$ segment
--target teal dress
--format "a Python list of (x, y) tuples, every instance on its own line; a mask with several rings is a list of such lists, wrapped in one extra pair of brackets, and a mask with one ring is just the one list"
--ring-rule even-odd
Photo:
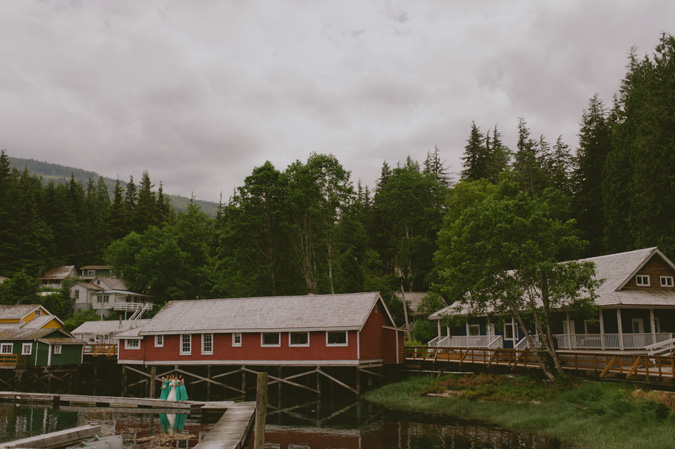
[(165, 379), (162, 384), (160, 399), (165, 400), (167, 399), (170, 390), (169, 381), (168, 379)]
[(176, 387), (176, 400), (179, 401), (187, 401), (188, 397), (184, 383), (184, 381), (180, 381), (178, 385)]

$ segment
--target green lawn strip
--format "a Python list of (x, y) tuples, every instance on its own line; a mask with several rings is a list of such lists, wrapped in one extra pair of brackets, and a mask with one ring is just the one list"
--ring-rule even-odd
[[(634, 395), (635, 389), (631, 384), (621, 383), (581, 382), (577, 384), (556, 385), (523, 377), (492, 376), (457, 379), (457, 376), (445, 376), (437, 380), (426, 377), (414, 377), (367, 393), (364, 399), (388, 408), (407, 412), (432, 414), (484, 420), (515, 431), (536, 433), (574, 443), (581, 448), (608, 448), (625, 449), (675, 448), (675, 414), (665, 404)], [(455, 395), (446, 397), (432, 396), (426, 394), (443, 394), (449, 385)]]

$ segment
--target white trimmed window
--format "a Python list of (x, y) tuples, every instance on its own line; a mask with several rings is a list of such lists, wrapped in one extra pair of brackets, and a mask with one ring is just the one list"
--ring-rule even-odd
[(41, 309), (37, 309), (36, 308), (35, 313), (36, 318), (37, 316), (41, 316)]
[(162, 347), (164, 346), (163, 341), (163, 335), (156, 335), (155, 338), (155, 347)]
[(309, 338), (309, 332), (291, 332), (289, 335), (289, 346), (294, 347), (310, 347)]
[(242, 345), (242, 334), (240, 333), (233, 333), (232, 336), (232, 346), (235, 347), (241, 347)]
[(0, 354), (6, 355), (8, 354), (12, 354), (13, 352), (13, 344), (11, 343), (2, 343), (0, 346)]
[(30, 343), (23, 343), (22, 346), (22, 355), (31, 355), (32, 351), (32, 344)]
[(673, 276), (660, 276), (660, 283), (661, 287), (673, 287), (674, 285), (674, 281)]
[(62, 345), (54, 345), (54, 348), (53, 353), (56, 355), (60, 355), (62, 352)]
[(504, 340), (515, 341), (517, 338), (518, 331), (517, 329), (517, 325), (513, 326), (515, 325), (511, 323), (505, 323), (504, 326)]
[(480, 336), (480, 325), (478, 324), (468, 325), (469, 335), (470, 336)]
[(181, 335), (180, 355), (191, 355), (191, 335)]
[(646, 287), (650, 286), (650, 279), (649, 275), (636, 275), (636, 284), (637, 286)]
[(347, 346), (348, 342), (347, 331), (327, 331), (326, 334), (326, 346)]
[(97, 303), (109, 303), (109, 295), (98, 295), (97, 298)]
[(140, 349), (140, 339), (126, 339), (125, 342), (125, 349), (135, 350)]
[(280, 347), (280, 333), (261, 333), (261, 346), (266, 347)]
[(202, 354), (208, 355), (213, 354), (213, 334), (202, 334)]

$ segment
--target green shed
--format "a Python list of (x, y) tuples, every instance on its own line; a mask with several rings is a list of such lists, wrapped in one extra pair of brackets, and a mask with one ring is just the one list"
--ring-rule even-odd
[(14, 356), (21, 356), (22, 361), (25, 357), (25, 366), (30, 367), (44, 367), (81, 364), (83, 359), (83, 350), (84, 342), (59, 329), (9, 329), (0, 332), (0, 360), (4, 359), (10, 362)]

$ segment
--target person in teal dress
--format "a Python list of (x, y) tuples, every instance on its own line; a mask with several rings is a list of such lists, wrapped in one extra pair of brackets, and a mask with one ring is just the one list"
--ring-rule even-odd
[(163, 377), (162, 380), (162, 384), (161, 388), (160, 399), (165, 400), (167, 399), (169, 392), (170, 389), (169, 384), (169, 380), (167, 377)]
[(176, 400), (179, 401), (187, 401), (188, 397), (183, 376), (181, 375), (180, 375), (177, 382), (176, 387)]

